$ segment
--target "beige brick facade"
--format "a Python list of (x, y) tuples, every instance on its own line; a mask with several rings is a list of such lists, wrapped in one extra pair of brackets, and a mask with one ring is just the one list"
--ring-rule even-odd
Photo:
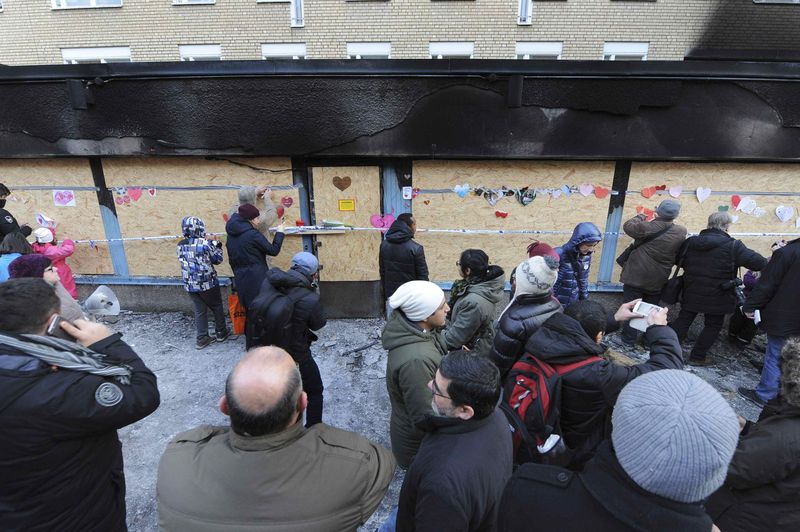
[[(171, 0), (123, 0), (123, 7), (79, 9), (52, 9), (51, 0), (2, 0), (3, 10), (0, 14), (0, 63), (11, 65), (62, 63), (61, 48), (130, 46), (132, 61), (179, 61), (179, 44), (221, 44), (223, 60), (260, 60), (262, 43), (305, 43), (309, 59), (345, 58), (347, 42), (390, 42), (392, 58), (429, 58), (428, 43), (439, 41), (473, 41), (475, 59), (514, 59), (517, 41), (563, 41), (562, 59), (602, 60), (604, 41), (648, 42), (648, 60), (679, 60), (701, 38), (711, 18), (724, 4), (729, 11), (731, 0), (668, 0), (646, 1), (593, 0), (533, 1), (533, 24), (526, 26), (517, 25), (518, 0), (304, 0), (305, 27), (291, 28), (289, 1), (217, 0), (213, 5), (173, 5)], [(754, 5), (751, 0), (735, 0), (742, 17), (777, 9), (786, 10), (787, 31), (795, 31), (800, 6)], [(770, 47), (770, 37), (766, 34), (760, 44)]]

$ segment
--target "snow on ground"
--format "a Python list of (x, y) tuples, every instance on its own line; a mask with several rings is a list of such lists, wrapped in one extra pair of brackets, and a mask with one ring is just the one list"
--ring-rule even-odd
[[(169, 440), (176, 434), (202, 424), (227, 425), (227, 419), (216, 409), (227, 375), (244, 352), (244, 337), (213, 344), (202, 350), (196, 350), (192, 317), (177, 313), (125, 313), (110, 327), (124, 333), (124, 338), (157, 375), (162, 405), (149, 417), (120, 431), (124, 453), (127, 488), (128, 524), (131, 531), (155, 531), (158, 526), (155, 490), (158, 461)], [(325, 386), (324, 421), (331, 425), (357, 432), (376, 442), (389, 446), (388, 434), (390, 406), (385, 386), (386, 353), (380, 345), (379, 336), (384, 323), (382, 319), (330, 320), (311, 349), (320, 368)], [(720, 340), (714, 351), (718, 364), (711, 368), (687, 368), (711, 383), (726, 397), (737, 412), (754, 421), (759, 409), (737, 395), (736, 386), (755, 386), (759, 372), (747, 361), (747, 355), (758, 358), (763, 348), (751, 352), (732, 347), (724, 340)], [(375, 531), (398, 499), (403, 474), (397, 472), (384, 501), (361, 531)], [(644, 348), (629, 349), (622, 347), (612, 334), (607, 341), (611, 348), (637, 361), (647, 359)]]

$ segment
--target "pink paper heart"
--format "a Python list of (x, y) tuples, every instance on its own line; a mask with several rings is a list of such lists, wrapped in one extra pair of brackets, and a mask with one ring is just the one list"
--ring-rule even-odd
[(141, 198), (142, 192), (141, 188), (129, 188), (128, 190), (128, 194), (133, 201), (137, 201)]
[(373, 227), (384, 229), (388, 229), (395, 220), (394, 216), (391, 214), (387, 214), (383, 216), (377, 214), (373, 214), (370, 218), (370, 222)]
[(115, 203), (118, 205), (122, 205), (124, 202), (122, 197), (121, 196), (117, 196), (116, 198), (115, 196)]
[(281, 204), (286, 208), (290, 208), (293, 204), (293, 198), (288, 196), (281, 198)]
[(151, 197), (155, 197), (157, 193), (157, 189), (155, 188), (150, 188), (148, 189), (148, 193)]
[(681, 195), (682, 191), (682, 187), (680, 186), (673, 186), (668, 189), (669, 195), (675, 198), (677, 198)]
[(590, 184), (581, 184), (578, 188), (579, 192), (582, 196), (587, 197), (592, 194), (594, 190), (594, 186)]

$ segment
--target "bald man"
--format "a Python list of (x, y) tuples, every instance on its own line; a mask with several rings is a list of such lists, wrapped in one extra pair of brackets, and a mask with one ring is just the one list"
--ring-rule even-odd
[(302, 388), (300, 373), (292, 357), (282, 349), (272, 346), (250, 350), (229, 374), (219, 408), (230, 420), (230, 427), (202, 426), (179, 435), (170, 442), (159, 464), (157, 492), (160, 530), (225, 531), (258, 531), (307, 532), (354, 531), (370, 517), (380, 503), (393, 476), (395, 463), (391, 452), (359, 435), (319, 423), (308, 429), (301, 423), (308, 399)]

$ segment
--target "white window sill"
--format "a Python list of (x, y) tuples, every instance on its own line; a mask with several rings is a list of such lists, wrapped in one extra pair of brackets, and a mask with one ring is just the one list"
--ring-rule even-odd
[(122, 4), (117, 6), (73, 6), (57, 7), (53, 7), (50, 9), (54, 11), (67, 10), (93, 9), (115, 9), (124, 7)]
[(292, 1), (290, 0), (256, 0), (256, 3), (289, 3)]
[(174, 6), (181, 6), (204, 5), (212, 5), (216, 4), (216, 0), (199, 0), (201, 1), (183, 2), (179, 2), (173, 1), (172, 4)]

